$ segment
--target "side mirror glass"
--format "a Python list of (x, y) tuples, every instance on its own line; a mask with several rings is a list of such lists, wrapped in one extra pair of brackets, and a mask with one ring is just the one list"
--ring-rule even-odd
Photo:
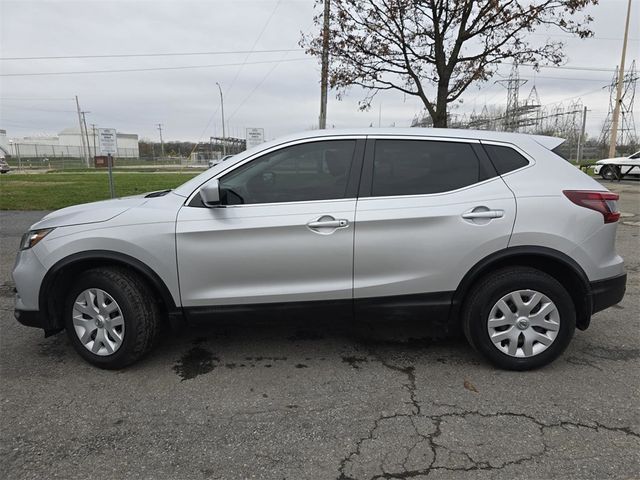
[(212, 179), (203, 186), (200, 191), (200, 195), (205, 206), (208, 207), (214, 207), (220, 205), (220, 190), (219, 181), (216, 179)]

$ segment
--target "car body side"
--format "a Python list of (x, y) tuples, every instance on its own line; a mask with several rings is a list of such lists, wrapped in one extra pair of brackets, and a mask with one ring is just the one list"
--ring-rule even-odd
[[(604, 224), (600, 213), (575, 206), (562, 194), (563, 190), (607, 190), (566, 162), (561, 161), (534, 137), (514, 134), (491, 134), (430, 130), (428, 134), (412, 129), (404, 132), (393, 130), (384, 133), (332, 134), (336, 138), (363, 138), (369, 139), (410, 138), (422, 140), (455, 139), (477, 144), (490, 143), (514, 148), (530, 161), (527, 166), (461, 190), (486, 189), (485, 198), (493, 198), (513, 205), (513, 213), (503, 236), (475, 237), (481, 241), (465, 251), (456, 250), (455, 245), (442, 247), (438, 276), (428, 289), (421, 288), (425, 283), (417, 270), (415, 282), (394, 284), (391, 277), (382, 278), (375, 284), (358, 283), (357, 256), (355, 262), (353, 298), (364, 303), (369, 299), (386, 298), (395, 305), (393, 299), (411, 294), (433, 296), (417, 301), (418, 308), (433, 302), (453, 312), (464, 299), (464, 290), (475, 276), (501, 262), (518, 260), (546, 268), (555, 262), (573, 270), (573, 276), (585, 285), (583, 294), (588, 295), (589, 283), (624, 275), (624, 265), (614, 248), (616, 224)], [(169, 312), (177, 317), (196, 304), (185, 302), (184, 279), (180, 279), (178, 219), (182, 209), (190, 209), (189, 200), (199, 187), (211, 179), (218, 178), (241, 163), (251, 161), (270, 149), (275, 149), (300, 141), (299, 137), (273, 142), (243, 153), (209, 170), (164, 196), (150, 199), (138, 198), (135, 205), (97, 223), (72, 224), (56, 229), (33, 248), (19, 253), (14, 276), (18, 292), (16, 309), (47, 317), (44, 331), (53, 333), (61, 328), (59, 306), (55, 301), (55, 292), (73, 279), (73, 273), (83, 267), (110, 262), (121, 263), (138, 270), (154, 284), (158, 298)], [(413, 215), (418, 217), (429, 202), (443, 196), (453, 199), (461, 192), (446, 192), (442, 194), (416, 195), (402, 199), (396, 210), (399, 223)], [(354, 201), (356, 233), (360, 220), (366, 229), (365, 201), (356, 208)], [(314, 132), (303, 137), (307, 141), (323, 141), (329, 134)], [(582, 326), (587, 325), (594, 306), (584, 305)], [(377, 238), (378, 242), (397, 242), (402, 240), (392, 232), (386, 237)], [(48, 226), (46, 217), (32, 229)], [(210, 302), (214, 305), (230, 304), (223, 299)], [(265, 299), (265, 303), (277, 303), (275, 296)], [(405, 298), (398, 301), (400, 306), (412, 302)], [(377, 199), (360, 198), (371, 204)], [(439, 237), (435, 240), (442, 243), (447, 238)], [(408, 256), (421, 252), (408, 250)], [(383, 198), (376, 201), (384, 204), (389, 202)], [(416, 269), (426, 265), (417, 261)]]

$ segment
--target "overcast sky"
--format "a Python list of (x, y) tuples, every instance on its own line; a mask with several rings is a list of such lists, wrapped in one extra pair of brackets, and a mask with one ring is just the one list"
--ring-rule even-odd
[[(267, 139), (316, 126), (319, 109), (319, 65), (297, 47), (301, 31), (312, 32), (313, 0), (176, 0), (172, 1), (150, 0), (14, 1), (0, 0), (0, 57), (19, 57), (186, 52), (224, 52), (278, 50), (266, 53), (121, 58), (0, 61), (0, 74), (53, 72), (214, 65), (209, 67), (157, 71), (0, 77), (0, 126), (11, 136), (54, 134), (67, 127), (77, 125), (74, 95), (78, 95), (83, 110), (89, 111), (87, 122), (152, 139), (158, 139), (157, 123), (163, 123), (165, 140), (198, 140), (221, 134), (220, 99), (216, 82), (222, 84), (229, 135), (244, 137), (245, 127), (264, 127)], [(588, 132), (597, 135), (608, 110), (608, 92), (601, 87), (609, 83), (620, 56), (627, 0), (601, 0), (601, 4), (591, 9), (595, 37), (581, 41), (557, 32), (542, 32), (537, 36), (565, 40), (568, 66), (612, 69), (608, 72), (543, 69), (539, 74), (522, 67), (520, 76), (529, 80), (520, 90), (526, 96), (534, 83), (543, 104), (580, 98), (589, 109)], [(378, 125), (380, 112), (382, 126), (409, 126), (414, 116), (423, 110), (418, 99), (391, 92), (380, 95), (369, 112), (360, 112), (356, 106), (363, 93), (354, 88), (340, 102), (331, 93), (328, 108), (328, 125), (335, 128)], [(492, 81), (469, 89), (457, 111), (468, 112), (488, 104), (505, 104), (506, 90)], [(632, 5), (631, 32), (626, 64), (639, 57), (640, 1)], [(507, 76), (511, 66), (503, 66), (500, 72)]]

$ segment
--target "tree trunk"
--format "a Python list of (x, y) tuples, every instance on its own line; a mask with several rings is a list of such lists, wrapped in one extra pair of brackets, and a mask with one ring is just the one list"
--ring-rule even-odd
[(437, 97), (434, 111), (431, 115), (433, 123), (433, 127), (438, 128), (447, 128), (447, 109), (448, 105), (447, 101), (448, 91), (448, 79), (441, 78), (438, 87)]
[(434, 128), (448, 128), (447, 121), (447, 117), (446, 106), (442, 109), (436, 108), (436, 111), (431, 115)]

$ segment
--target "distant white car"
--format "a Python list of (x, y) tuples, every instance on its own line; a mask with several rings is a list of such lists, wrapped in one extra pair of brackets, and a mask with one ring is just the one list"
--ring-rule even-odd
[(626, 175), (640, 175), (640, 151), (639, 151), (627, 157), (618, 157), (605, 159), (597, 161), (594, 169), (594, 173), (601, 176), (604, 179), (610, 180), (616, 178), (616, 170), (621, 171)]

